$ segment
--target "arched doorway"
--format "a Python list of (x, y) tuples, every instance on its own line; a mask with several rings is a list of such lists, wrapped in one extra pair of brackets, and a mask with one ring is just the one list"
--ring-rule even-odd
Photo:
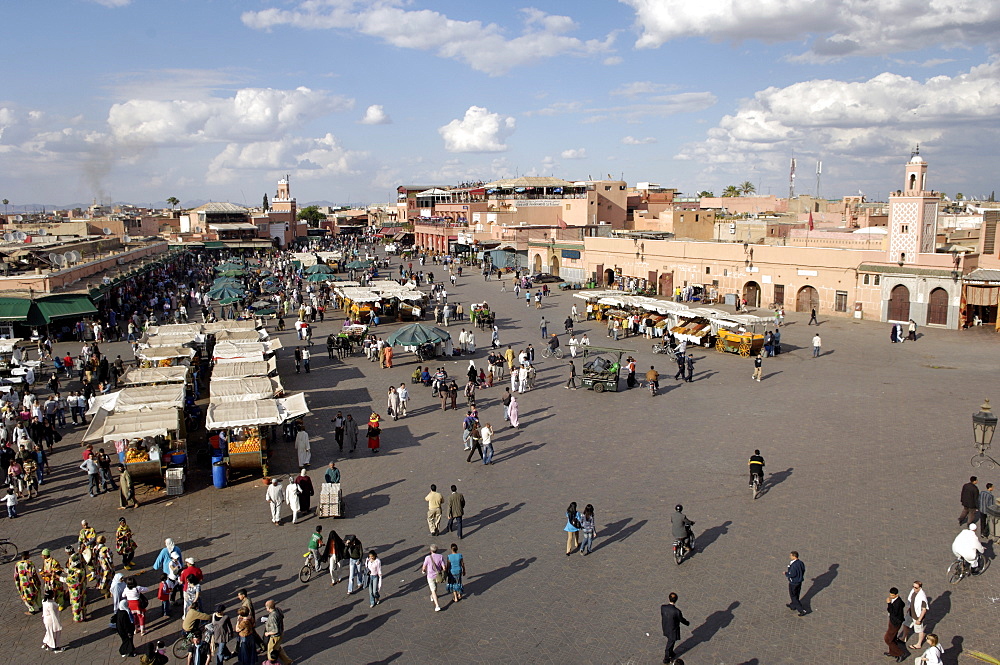
[(550, 274), (554, 276), (559, 276), (560, 270), (559, 260), (557, 256), (553, 254), (550, 258), (549, 269)]
[(888, 305), (888, 321), (896, 321), (905, 322), (909, 320), (910, 296), (908, 288), (900, 284), (892, 288)]
[(750, 281), (745, 284), (743, 288), (743, 298), (749, 307), (760, 307), (761, 286), (755, 281)]
[(542, 272), (542, 258), (540, 254), (536, 254), (534, 258), (533, 267), (533, 273), (538, 273)]
[(604, 282), (605, 286), (610, 286), (615, 283), (616, 279), (615, 271), (611, 269), (606, 269), (604, 272)]
[(660, 275), (659, 276), (659, 286), (658, 295), (673, 298), (673, 273), (665, 273)]
[(939, 287), (930, 292), (927, 316), (927, 325), (947, 325), (948, 313), (948, 294), (945, 289)]
[(809, 313), (814, 309), (819, 310), (819, 299), (817, 290), (814, 287), (806, 285), (798, 290), (796, 302), (796, 311)]

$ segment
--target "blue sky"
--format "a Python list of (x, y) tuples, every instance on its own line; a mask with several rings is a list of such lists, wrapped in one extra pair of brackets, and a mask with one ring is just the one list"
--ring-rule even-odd
[(375, 203), (391, 200), (397, 184), (445, 184), (518, 175), (553, 175), (573, 180), (623, 175), (628, 182), (652, 181), (690, 193), (750, 180), (761, 193), (787, 194), (789, 159), (798, 159), (797, 192), (815, 193), (815, 161), (823, 160), (821, 195), (835, 197), (863, 192), (871, 198), (883, 198), (902, 181), (902, 164), (917, 141), (931, 168), (929, 186), (948, 193), (989, 194), (996, 186), (1000, 76), (1000, 3), (960, 0), (915, 3), (862, 0), (644, 0), (514, 3), (318, 0), (56, 0), (6, 4), (3, 11), (6, 64), (0, 96), (0, 196), (16, 204), (103, 201), (224, 200), (257, 204), (281, 174), (291, 173), (293, 193), (300, 201)]

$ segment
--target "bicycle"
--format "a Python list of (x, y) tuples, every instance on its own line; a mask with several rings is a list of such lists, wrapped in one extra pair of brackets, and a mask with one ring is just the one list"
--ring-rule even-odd
[(974, 569), (963, 557), (957, 557), (955, 561), (950, 565), (947, 571), (950, 584), (956, 585), (963, 579), (968, 576), (981, 574), (985, 570), (986, 561), (982, 552), (977, 552), (977, 565)]
[(298, 575), (300, 582), (307, 583), (311, 580), (313, 576), (319, 573), (318, 566), (318, 562), (314, 553), (310, 550), (303, 555), (306, 560)]
[(11, 541), (5, 538), (0, 540), (0, 564), (4, 564), (13, 562), (17, 558), (18, 550), (15, 544)]
[(756, 474), (752, 474), (751, 473), (752, 477), (750, 485), (752, 497), (752, 500), (756, 500), (758, 498), (759, 494), (762, 484), (760, 477)]
[(543, 358), (555, 357), (557, 359), (563, 359), (564, 353), (561, 347), (556, 347), (554, 350), (549, 347), (545, 347), (542, 351), (541, 354)]
[(173, 644), (172, 651), (175, 658), (182, 660), (187, 658), (192, 642), (192, 637), (196, 634), (201, 635), (203, 642), (210, 638), (212, 632), (207, 630), (211, 626), (207, 626), (205, 630), (198, 628), (192, 631), (185, 631), (183, 635)]

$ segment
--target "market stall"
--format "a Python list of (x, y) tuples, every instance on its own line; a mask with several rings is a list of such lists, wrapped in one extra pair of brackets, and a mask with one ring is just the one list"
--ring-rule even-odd
[(214, 404), (226, 402), (240, 402), (246, 400), (252, 400), (271, 399), (282, 396), (284, 392), (280, 382), (277, 378), (263, 377), (244, 377), (220, 381), (214, 380), (210, 382), (210, 402)]
[(249, 400), (234, 402), (216, 402), (209, 405), (206, 417), (206, 429), (219, 431), (220, 442), (224, 441), (226, 445), (220, 445), (217, 453), (213, 452), (213, 458), (221, 457), (230, 469), (252, 470), (261, 469), (266, 476), (266, 462), (270, 446), (275, 442), (274, 426), (305, 415), (309, 412), (303, 393), (299, 393), (285, 398)]
[(23, 342), (22, 338), (11, 338), (9, 339), (0, 339), (0, 376), (10, 376), (13, 369), (20, 366), (24, 357)]
[(174, 383), (170, 384), (126, 387), (119, 391), (102, 395), (95, 395), (93, 403), (86, 413), (92, 416), (100, 409), (115, 413), (155, 409), (173, 408), (182, 409), (184, 405), (185, 391), (185, 385)]
[(157, 408), (115, 413), (111, 413), (101, 408), (93, 417), (82, 442), (100, 442), (104, 444), (114, 443), (120, 462), (125, 464), (134, 479), (155, 479), (158, 485), (163, 483), (163, 469), (169, 464), (185, 464), (187, 451), (184, 436), (184, 425), (180, 410), (176, 408)]
[(211, 381), (215, 382), (220, 381), (235, 380), (250, 377), (262, 377), (274, 375), (277, 370), (276, 359), (272, 357), (266, 360), (254, 361), (244, 361), (220, 362), (212, 369)]
[(141, 362), (140, 367), (171, 367), (179, 365), (191, 365), (191, 360), (196, 354), (195, 349), (188, 347), (187, 346), (150, 346), (139, 350), (137, 356)]
[(169, 367), (129, 368), (119, 379), (119, 384), (130, 386), (137, 386), (161, 384), (188, 383), (190, 379), (191, 367), (183, 366)]

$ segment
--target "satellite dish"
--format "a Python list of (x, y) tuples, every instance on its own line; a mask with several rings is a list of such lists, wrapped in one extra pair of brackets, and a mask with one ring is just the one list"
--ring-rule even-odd
[(76, 250), (72, 250), (70, 253), (72, 257), (71, 261), (76, 262), (78, 262), (82, 260), (82, 256), (80, 252)]
[(50, 263), (54, 265), (58, 265), (59, 263), (58, 259), (59, 255), (54, 253), (50, 253), (47, 257)]
[(3, 240), (7, 242), (11, 242), (14, 241), (14, 234), (9, 232), (3, 234)]
[(61, 255), (62, 260), (61, 264), (65, 264), (72, 263), (73, 259), (72, 252), (66, 252)]
[(37, 233), (38, 235), (43, 236), (47, 235), (47, 230), (43, 228), (44, 229), (39, 229)]
[(56, 256), (56, 263), (61, 267), (66, 266), (68, 263), (64, 255), (58, 254)]
[(112, 230), (110, 228), (106, 227), (102, 229), (102, 233), (105, 235), (110, 235), (112, 234)]
[(15, 222), (22, 222), (24, 219), (23, 215), (22, 215), (19, 214), (14, 217)]
[(105, 285), (109, 285), (112, 281), (110, 277), (106, 276), (102, 278), (102, 283)]
[(20, 231), (16, 231), (14, 234), (15, 240), (19, 242), (23, 242), (27, 237), (27, 236), (24, 232)]
[(127, 234), (126, 233), (123, 237), (123, 241), (126, 245), (127, 244), (131, 241), (131, 237)]

